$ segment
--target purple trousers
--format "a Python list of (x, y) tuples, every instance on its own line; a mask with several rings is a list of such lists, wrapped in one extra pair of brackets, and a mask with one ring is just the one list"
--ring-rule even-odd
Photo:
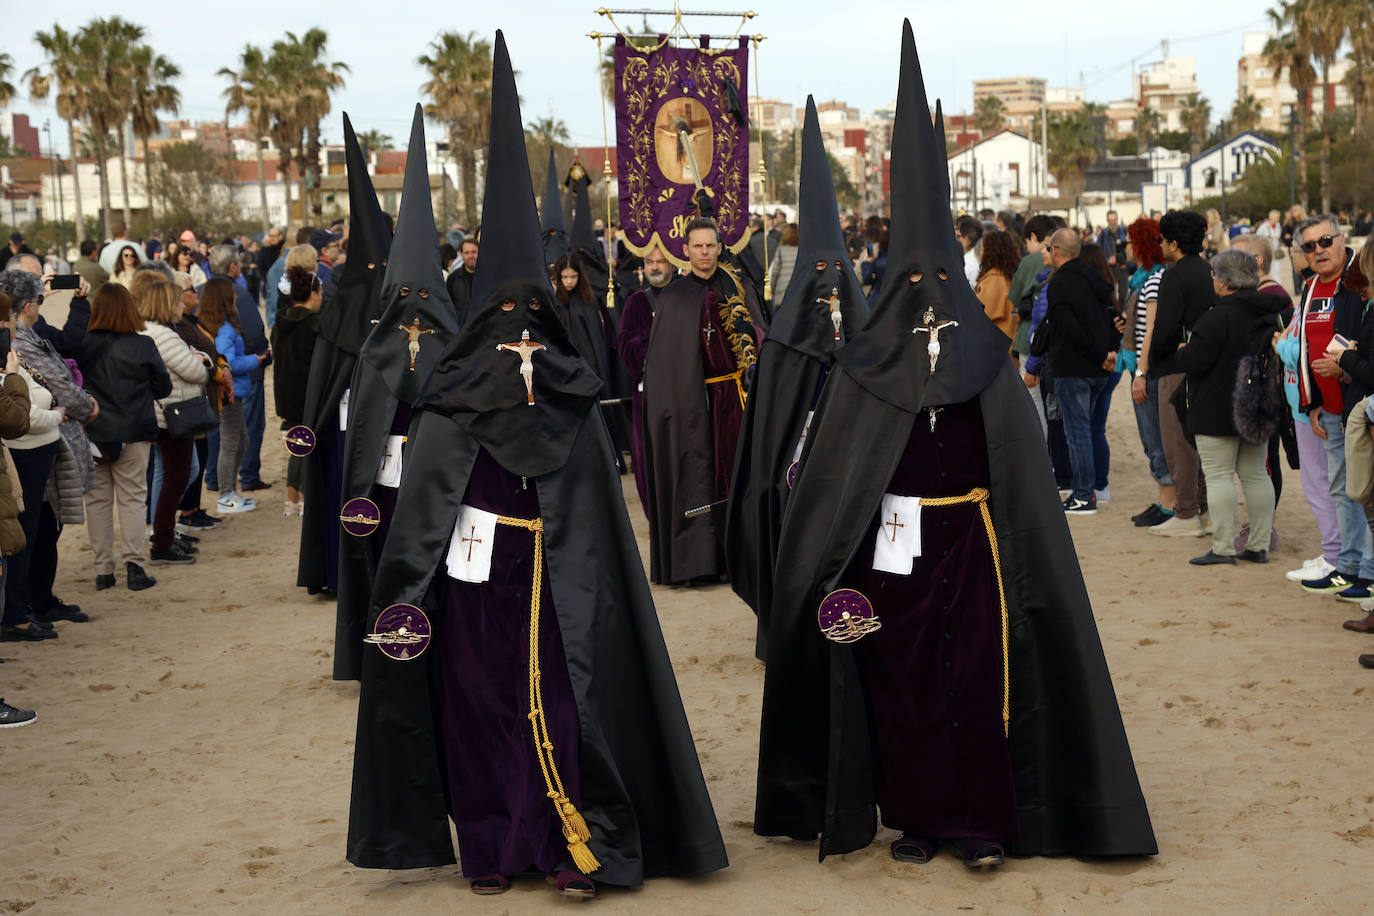
[(1315, 517), (1321, 538), (1321, 553), (1326, 562), (1335, 566), (1341, 551), (1341, 538), (1334, 500), (1330, 494), (1327, 458), (1322, 440), (1316, 436), (1308, 422), (1300, 417), (1295, 425), (1300, 465), (1300, 477), (1304, 494)]

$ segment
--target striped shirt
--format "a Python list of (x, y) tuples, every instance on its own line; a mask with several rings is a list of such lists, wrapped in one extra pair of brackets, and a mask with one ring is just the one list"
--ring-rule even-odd
[(1159, 285), (1165, 269), (1161, 265), (1155, 269), (1145, 281), (1137, 295), (1134, 334), (1134, 341), (1135, 349), (1138, 354), (1142, 351), (1147, 329), (1147, 306), (1157, 300)]

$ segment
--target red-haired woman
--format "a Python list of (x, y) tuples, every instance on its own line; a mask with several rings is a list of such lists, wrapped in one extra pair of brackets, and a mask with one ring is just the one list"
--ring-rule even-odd
[(1148, 358), (1159, 285), (1165, 267), (1158, 221), (1141, 216), (1127, 228), (1126, 256), (1138, 267), (1127, 283), (1131, 294), (1124, 314), (1134, 327), (1123, 328), (1123, 356), (1127, 350), (1128, 342), (1133, 343), (1136, 359), (1133, 367), (1126, 361), (1125, 368), (1134, 370), (1132, 397), (1139, 436), (1147, 456), (1150, 472), (1158, 487), (1158, 501), (1131, 519), (1139, 527), (1151, 527), (1172, 518), (1175, 502), (1175, 488), (1165, 457), (1160, 428), (1157, 380), (1148, 377)]
[(171, 378), (153, 340), (141, 333), (146, 326), (128, 290), (113, 282), (102, 285), (93, 296), (90, 322), (78, 359), (86, 389), (102, 406), (98, 415), (87, 424), (86, 433), (99, 451), (95, 466), (95, 489), (86, 495), (87, 529), (94, 558), (97, 590), (111, 587), (115, 584), (114, 524), (117, 513), (121, 531), (122, 556), (129, 589), (140, 590), (156, 584), (143, 570), (146, 534), (147, 476), (151, 442), (159, 436), (154, 400), (168, 397), (172, 390)]

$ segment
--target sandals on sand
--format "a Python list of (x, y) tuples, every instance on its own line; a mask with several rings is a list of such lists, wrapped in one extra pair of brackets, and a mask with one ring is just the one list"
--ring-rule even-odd
[(593, 881), (581, 873), (570, 870), (564, 870), (547, 876), (548, 883), (555, 885), (558, 893), (564, 896), (579, 899), (591, 899), (595, 897), (595, 885)]
[(479, 895), (494, 895), (503, 893), (509, 890), (511, 883), (508, 877), (500, 875), (488, 875), (472, 879), (470, 883), (470, 888), (473, 893)]

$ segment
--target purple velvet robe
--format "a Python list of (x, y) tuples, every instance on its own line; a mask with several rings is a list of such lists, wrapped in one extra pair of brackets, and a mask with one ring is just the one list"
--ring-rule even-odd
[(618, 350), (623, 364), (628, 374), (632, 391), (632, 424), (630, 440), (630, 450), (633, 472), (642, 510), (647, 514), (647, 497), (644, 462), (643, 397), (639, 384), (641, 379), (654, 316), (653, 289), (638, 290), (629, 297), (622, 311), (618, 339)]
[[(532, 870), (548, 872), (567, 865), (569, 853), (542, 775), (529, 719), (529, 633), (534, 535), (528, 530), (497, 525), (489, 581), (477, 584), (453, 580), (442, 567), (435, 576), (436, 607), (443, 624), (437, 627), (442, 689), (438, 700), (451, 817), (456, 825), (462, 873), (469, 878), (497, 874), (509, 876)], [(580, 807), (579, 768), (579, 721), (546, 569), (543, 578), (539, 632), (541, 683), (545, 714), (559, 774), (571, 801)], [(476, 457), (463, 502), (497, 514), (526, 519), (538, 518), (540, 511), (535, 486), (504, 470), (484, 449)]]
[[(866, 594), (883, 626), (858, 644), (873, 737), (874, 782), (883, 825), (933, 839), (977, 838), (1011, 843), (1020, 835), (1011, 761), (1003, 724), (1003, 655), (1000, 606), (990, 546), (978, 506), (970, 503), (943, 507), (921, 507), (921, 556), (915, 559), (910, 576), (872, 570), (875, 538), (888, 531), (876, 517), (844, 578), (845, 584)], [(964, 495), (976, 487), (990, 487), (990, 474), (981, 413), (976, 400), (941, 409), (933, 433), (926, 412), (920, 414), (887, 492), (903, 496), (935, 497)]]

